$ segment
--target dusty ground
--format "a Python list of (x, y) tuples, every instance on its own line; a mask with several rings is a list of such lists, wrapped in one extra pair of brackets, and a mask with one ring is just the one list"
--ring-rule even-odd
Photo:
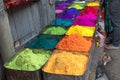
[(108, 63), (108, 65), (106, 67), (106, 75), (108, 76), (109, 80), (120, 80), (120, 50), (104, 50), (112, 57), (112, 61)]

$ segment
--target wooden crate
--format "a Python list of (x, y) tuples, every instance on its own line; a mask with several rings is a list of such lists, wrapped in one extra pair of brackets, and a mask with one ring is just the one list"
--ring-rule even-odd
[(7, 80), (42, 80), (41, 77), (39, 69), (38, 71), (21, 71), (8, 69), (5, 69), (6, 76)]
[[(85, 75), (79, 76), (74, 76), (64, 75), (52, 74), (43, 72), (43, 76), (44, 80), (90, 80), (91, 78), (90, 79), (91, 75), (91, 67), (92, 63), (91, 65), (92, 61), (92, 56), (94, 53), (94, 51), (95, 45), (93, 40), (93, 44), (90, 51), (90, 55), (88, 65), (85, 73), (83, 74)], [(92, 75), (92, 77), (93, 77), (93, 76)], [(95, 77), (95, 76), (94, 75), (94, 77)], [(92, 80), (93, 80), (93, 79), (92, 78)]]
[(0, 57), (0, 80), (3, 80), (4, 74), (3, 68), (3, 64), (1, 59), (1, 55)]

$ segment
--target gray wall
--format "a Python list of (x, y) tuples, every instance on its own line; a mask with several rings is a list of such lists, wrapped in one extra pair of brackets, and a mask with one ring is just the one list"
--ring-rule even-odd
[(19, 41), (21, 44), (21, 46), (25, 44), (28, 41), (35, 36), (39, 34), (39, 33), (46, 25), (50, 24), (50, 22), (55, 18), (54, 7), (55, 9), (54, 5), (50, 6), (49, 4), (49, 0), (40, 0), (37, 2), (25, 5), (15, 8), (14, 8), (10, 10), (8, 10), (8, 14), (9, 20), (10, 25), (13, 38), (14, 43), (15, 41)]
[(49, 4), (49, 0), (40, 0), (37, 2), (24, 5), (8, 10), (4, 10), (3, 0), (0, 0), (0, 55), (2, 56), (3, 62), (5, 62), (11, 58), (15, 53), (16, 48), (14, 48), (14, 44), (16, 41), (21, 43), (19, 47), (25, 44), (34, 37), (39, 34), (39, 32), (55, 18), (55, 12), (54, 14), (55, 5), (50, 6)]

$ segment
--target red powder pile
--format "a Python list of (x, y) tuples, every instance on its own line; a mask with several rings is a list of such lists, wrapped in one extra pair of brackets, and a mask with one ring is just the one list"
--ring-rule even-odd
[(92, 38), (90, 39), (85, 38), (78, 34), (73, 34), (71, 35), (67, 36), (69, 35), (64, 36), (62, 40), (57, 44), (56, 48), (59, 49), (65, 50), (76, 51), (80, 51), (89, 52), (90, 49), (92, 44)]
[(82, 15), (86, 14), (91, 13), (95, 15), (98, 15), (99, 7), (94, 7), (96, 6), (92, 7), (91, 6), (87, 7), (83, 10), (81, 11), (80, 15)]

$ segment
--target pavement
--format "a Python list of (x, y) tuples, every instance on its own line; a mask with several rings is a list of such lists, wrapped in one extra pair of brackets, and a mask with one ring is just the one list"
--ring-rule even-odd
[(105, 52), (109, 54), (111, 56), (112, 60), (113, 61), (109, 62), (105, 68), (105, 71), (107, 76), (109, 80), (120, 80), (120, 49), (118, 50), (109, 50), (105, 49)]

